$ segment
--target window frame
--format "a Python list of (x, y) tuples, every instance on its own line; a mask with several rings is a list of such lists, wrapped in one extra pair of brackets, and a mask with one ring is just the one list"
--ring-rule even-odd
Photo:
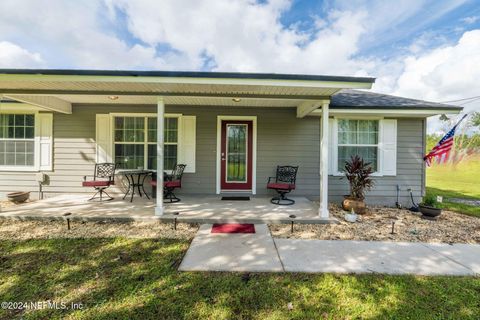
[(1, 106), (0, 114), (9, 114), (34, 115), (34, 139), (26, 139), (4, 138), (0, 138), (1, 141), (10, 140), (19, 140), (34, 141), (34, 155), (33, 153), (34, 160), (34, 164), (31, 166), (20, 166), (4, 165), (0, 165), (0, 172), (6, 172), (10, 171), (19, 172), (40, 172), (40, 136), (39, 138), (40, 128), (38, 117), (39, 111), (34, 109), (28, 108), (21, 110), (15, 109), (8, 106)]
[[(157, 142), (148, 142), (148, 118), (153, 118), (157, 119), (157, 113), (110, 113), (110, 120), (112, 153), (111, 157), (113, 162), (115, 162), (115, 144), (130, 144), (135, 145), (137, 144), (144, 145), (144, 168), (150, 170), (155, 170), (147, 168), (148, 160), (148, 145), (157, 145)], [(131, 142), (115, 142), (115, 117), (135, 117), (144, 118), (145, 125), (144, 130), (145, 141), (143, 143)], [(163, 118), (177, 118), (177, 143), (168, 142), (164, 142), (164, 145), (177, 145), (177, 163), (180, 154), (182, 137), (182, 122), (181, 120), (182, 114), (169, 113), (165, 113)], [(164, 167), (164, 172), (169, 173), (172, 169), (165, 169)]]
[[(377, 146), (377, 171), (373, 172), (372, 176), (378, 177), (383, 176), (382, 167), (383, 162), (382, 155), (383, 129), (383, 121), (384, 117), (367, 116), (363, 117), (355, 116), (341, 116), (337, 117), (334, 117), (334, 121), (333, 123), (334, 127), (332, 131), (333, 132), (333, 136), (331, 140), (333, 147), (331, 150), (333, 151), (332, 159), (333, 165), (333, 176), (344, 176), (343, 172), (339, 170), (338, 163), (338, 152), (339, 146), (347, 146), (372, 147)], [(339, 120), (374, 120), (378, 121), (378, 139), (377, 144), (339, 144), (338, 141), (339, 128), (338, 123)]]

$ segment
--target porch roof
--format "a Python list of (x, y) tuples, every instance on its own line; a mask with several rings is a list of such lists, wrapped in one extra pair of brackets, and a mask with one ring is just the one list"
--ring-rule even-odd
[(455, 111), (461, 111), (463, 108), (459, 106), (408, 98), (391, 95), (355, 90), (343, 89), (332, 96), (330, 106), (333, 109), (352, 108), (357, 109), (406, 109), (410, 110), (423, 109), (450, 110)]
[(370, 89), (376, 79), (368, 77), (292, 74), (219, 72), (165, 71), (80, 70), (47, 69), (0, 69), (0, 93), (4, 98), (33, 105), (44, 109), (71, 114), (72, 104), (156, 104), (159, 96), (163, 98), (166, 105), (216, 106), (245, 107), (284, 107), (297, 108), (297, 116), (320, 115), (319, 107), (325, 102), (330, 102), (331, 113), (336, 115), (353, 113), (378, 114), (396, 116), (415, 116), (425, 117), (441, 113), (459, 113), (463, 108), (456, 106), (351, 89)]
[(6, 98), (31, 104), (66, 113), (71, 113), (71, 104), (77, 103), (106, 104), (155, 104), (159, 96), (163, 97), (166, 105), (206, 105), (268, 107), (299, 107), (303, 116), (317, 108), (324, 100), (329, 100), (332, 95), (342, 89), (370, 89), (375, 78), (318, 75), (245, 73), (202, 72), (152, 71), (69, 70), (0, 69), (0, 93)]

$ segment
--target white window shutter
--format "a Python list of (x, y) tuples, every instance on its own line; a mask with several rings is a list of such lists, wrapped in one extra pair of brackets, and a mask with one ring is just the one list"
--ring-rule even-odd
[(397, 119), (386, 119), (381, 121), (381, 127), (382, 129), (380, 146), (381, 166), (381, 174), (389, 176), (396, 176), (397, 158)]
[(112, 149), (111, 142), (111, 133), (110, 116), (107, 114), (97, 114), (96, 117), (96, 162), (99, 163), (112, 162), (111, 149)]
[(182, 116), (178, 119), (182, 122), (180, 127), (182, 131), (180, 137), (179, 151), (178, 164), (186, 164), (185, 172), (190, 173), (194, 173), (196, 170), (195, 162), (196, 164), (196, 116)]
[(53, 156), (52, 158), (53, 150), (53, 114), (49, 113), (40, 113), (37, 115), (38, 127), (39, 151), (39, 171), (51, 171), (53, 167)]
[(334, 175), (335, 173), (336, 156), (336, 149), (337, 135), (335, 119), (329, 119), (329, 144), (328, 148), (329, 152), (328, 162), (329, 160), (328, 167), (328, 174), (330, 175)]

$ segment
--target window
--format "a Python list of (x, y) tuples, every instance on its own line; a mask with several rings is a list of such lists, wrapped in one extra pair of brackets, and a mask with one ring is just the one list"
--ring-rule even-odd
[(358, 120), (340, 119), (338, 122), (338, 171), (343, 171), (345, 164), (351, 157), (351, 156), (358, 155), (364, 159), (364, 161), (371, 163), (372, 168), (374, 172), (378, 172), (378, 157), (379, 135), (379, 120)]
[(34, 167), (35, 163), (34, 155), (35, 145), (35, 114), (0, 114), (0, 166), (25, 167)]
[[(114, 153), (115, 163), (120, 164), (126, 169), (134, 169), (141, 167), (152, 169), (156, 169), (157, 118), (148, 116), (114, 116)], [(166, 117), (164, 131), (164, 170), (171, 170), (177, 162), (178, 146), (178, 117)]]

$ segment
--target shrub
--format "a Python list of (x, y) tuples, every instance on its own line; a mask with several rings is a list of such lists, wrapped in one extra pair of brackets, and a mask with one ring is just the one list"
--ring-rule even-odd
[(352, 156), (350, 160), (346, 162), (344, 169), (345, 175), (349, 182), (350, 188), (350, 197), (354, 199), (363, 200), (365, 197), (365, 193), (370, 190), (374, 186), (374, 182), (371, 176), (373, 170), (370, 163), (365, 162), (362, 158), (357, 155)]
[(437, 207), (437, 205), (436, 196), (435, 196), (431, 194), (427, 194), (423, 199), (423, 200), (422, 204), (426, 206), (433, 207)]

